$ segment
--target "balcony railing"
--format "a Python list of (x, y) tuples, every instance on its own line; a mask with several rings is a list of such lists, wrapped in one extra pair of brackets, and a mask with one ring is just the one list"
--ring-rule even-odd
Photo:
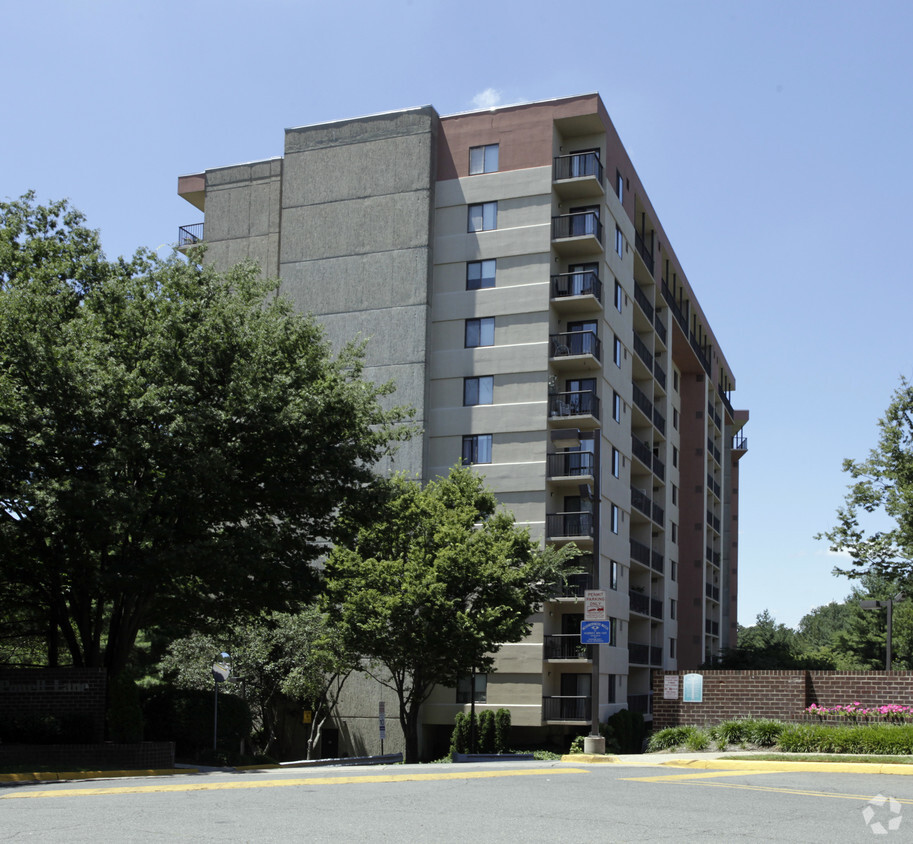
[(591, 452), (575, 452), (551, 453), (547, 455), (547, 478), (593, 476), (595, 464), (595, 455)]
[(697, 356), (703, 368), (709, 376), (711, 373), (711, 367), (709, 358), (705, 349), (699, 342), (693, 332), (689, 332), (690, 345)]
[(590, 658), (589, 646), (581, 643), (581, 638), (579, 634), (553, 634), (544, 636), (544, 660), (586, 660)]
[(589, 722), (591, 718), (591, 698), (587, 696), (552, 696), (543, 698), (542, 711), (544, 721), (572, 721)]
[(657, 455), (654, 454), (652, 464), (653, 472), (660, 480), (664, 480), (665, 468), (664, 464)]
[(653, 356), (642, 339), (635, 333), (633, 336), (633, 346), (635, 351), (648, 368), (652, 371), (653, 363)]
[(719, 622), (715, 621), (707, 620), (705, 622), (705, 630), (706, 634), (714, 636), (719, 636)]
[(634, 590), (629, 591), (630, 610), (645, 616), (650, 616), (650, 597)]
[(706, 597), (718, 602), (720, 597), (720, 591), (719, 587), (708, 583), (705, 586), (705, 591)]
[(552, 217), (552, 239), (556, 240), (588, 236), (596, 237), (600, 244), (604, 244), (602, 224), (597, 213), (592, 211), (586, 211)]
[(653, 456), (649, 446), (640, 440), (636, 435), (632, 435), (632, 454), (636, 457), (647, 467), (651, 467)]
[(635, 232), (635, 245), (645, 264), (651, 276), (654, 274), (654, 262), (652, 252), (652, 244), (648, 246), (644, 238), (639, 232)]
[(602, 303), (602, 283), (596, 273), (588, 271), (565, 273), (551, 276), (551, 298), (558, 299), (569, 297), (590, 295), (595, 297), (598, 301)]
[(662, 666), (662, 647), (636, 643), (629, 643), (628, 647), (629, 653), (629, 662), (640, 665)]
[(654, 317), (654, 327), (658, 336), (659, 336), (664, 345), (667, 344), (667, 327), (657, 312)]
[(178, 247), (190, 246), (202, 242), (204, 234), (204, 223), (198, 223), (179, 227)]
[(723, 403), (729, 412), (730, 416), (734, 416), (734, 410), (729, 398), (725, 391), (723, 389), (721, 385), (718, 385), (717, 389)]
[(651, 551), (650, 547), (634, 539), (630, 539), (631, 554), (631, 558), (649, 568), (651, 564)]
[(576, 537), (592, 537), (594, 533), (594, 514), (586, 511), (546, 514), (546, 524), (548, 536), (553, 538)]
[(627, 704), (628, 708), (631, 712), (635, 712), (643, 714), (648, 714), (652, 713), (652, 694), (649, 693), (645, 694), (627, 695)]
[(651, 517), (651, 506), (652, 502), (649, 496), (644, 491), (632, 486), (631, 489), (631, 505), (649, 518)]
[(652, 618), (661, 620), (663, 617), (663, 600), (656, 598), (650, 598), (650, 614)]
[(648, 320), (653, 321), (654, 317), (654, 306), (650, 303), (646, 294), (639, 285), (635, 283), (634, 290), (634, 299), (644, 312)]
[(664, 509), (654, 501), (652, 504), (652, 510), (651, 517), (654, 522), (662, 527), (664, 526)]
[(555, 157), (553, 161), (553, 177), (555, 181), (588, 177), (595, 177), (602, 185), (604, 169), (597, 154), (593, 152), (579, 153)]
[(580, 555), (569, 564), (583, 570), (576, 574), (569, 575), (556, 596), (556, 598), (583, 598), (586, 590), (594, 587), (592, 555)]
[(746, 436), (741, 435), (737, 435), (732, 438), (732, 450), (737, 451), (744, 451), (748, 449), (748, 441)]
[(651, 566), (653, 570), (663, 573), (664, 569), (664, 558), (662, 554), (655, 550), (651, 550)]
[(661, 434), (665, 434), (665, 418), (655, 406), (652, 413), (652, 420), (655, 427)]
[(666, 388), (667, 378), (666, 372), (660, 365), (658, 361), (654, 361), (653, 373), (657, 381), (662, 387), (664, 389)]
[(569, 417), (589, 415), (599, 419), (599, 399), (592, 390), (574, 391), (562, 392), (549, 396), (549, 417)]
[(586, 331), (566, 332), (550, 335), (551, 351), (552, 357), (557, 357), (589, 355), (601, 361), (601, 342), (594, 331)]
[(633, 403), (646, 415), (648, 419), (652, 419), (653, 411), (653, 405), (651, 401), (641, 389), (636, 384), (632, 384), (632, 395)]
[(676, 301), (672, 292), (664, 279), (661, 284), (661, 292), (673, 315), (686, 335), (689, 335), (688, 316), (689, 309), (687, 301), (683, 306)]

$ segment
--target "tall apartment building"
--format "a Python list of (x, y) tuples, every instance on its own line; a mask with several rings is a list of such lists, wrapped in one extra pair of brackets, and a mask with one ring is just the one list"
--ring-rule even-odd
[[(178, 193), (205, 213), (205, 223), (181, 228), (181, 244), (204, 240), (208, 260), (222, 266), (253, 256), (300, 308), (317, 315), (336, 344), (357, 336), (368, 338), (366, 375), (398, 384), (396, 402), (413, 405), (425, 433), (396, 456), (396, 467), (430, 480), (461, 460), (478, 468), (505, 507), (547, 544), (575, 542), (584, 552), (585, 573), (535, 617), (532, 636), (499, 652), (496, 672), (478, 682), (478, 706), (511, 708), (513, 724), (531, 740), (586, 729), (595, 672), (601, 720), (623, 706), (649, 714), (652, 670), (696, 667), (736, 640), (738, 463), (747, 446), (742, 430), (749, 413), (732, 409), (735, 378), (598, 94), (443, 116), (428, 106), (286, 130), (284, 156), (180, 177)], [(364, 687), (339, 714), (340, 753), (375, 749), (377, 694)], [(426, 745), (439, 747), (468, 699), (464, 689), (438, 689), (424, 708)], [(583, 589), (595, 586), (606, 590), (611, 644), (580, 646)], [(592, 671), (594, 647), (600, 648), (597, 672)]]

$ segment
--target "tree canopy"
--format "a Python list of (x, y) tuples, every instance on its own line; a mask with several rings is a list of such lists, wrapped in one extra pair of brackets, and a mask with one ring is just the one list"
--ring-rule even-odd
[[(844, 505), (838, 509), (836, 526), (818, 536), (829, 540), (832, 551), (849, 553), (853, 568), (834, 570), (855, 579), (868, 574), (907, 579), (913, 578), (913, 467), (913, 384), (902, 378), (883, 417), (878, 422), (878, 444), (864, 461), (844, 460), (843, 468), (853, 480), (846, 495)], [(863, 522), (893, 523), (893, 527), (871, 530)]]
[(336, 535), (338, 508), (356, 502), (373, 483), (372, 465), (389, 450), (391, 441), (406, 434), (401, 410), (383, 410), (380, 400), (393, 389), (363, 381), (361, 349), (350, 345), (334, 357), (316, 322), (298, 313), (250, 263), (223, 273), (177, 255), (165, 261), (143, 251), (128, 260), (107, 261), (82, 215), (63, 201), (41, 206), (30, 194), (0, 207), (0, 581), (37, 628), (48, 631), (51, 658), (58, 635), (73, 664), (122, 670), (140, 626), (177, 621), (187, 628), (249, 612), (295, 609), (314, 594), (313, 562)]
[(453, 468), (448, 477), (422, 485), (399, 476), (391, 480), (387, 498), (376, 521), (358, 530), (353, 542), (337, 545), (326, 560), (324, 602), (348, 649), (363, 655), (362, 669), (397, 694), (400, 722), (405, 736), (407, 761), (417, 761), (419, 710), (435, 685), (454, 686), (460, 676), (492, 670), (496, 652), (502, 644), (520, 640), (531, 631), (530, 616), (550, 595), (566, 569), (566, 562), (578, 554), (575, 548), (540, 550), (509, 513), (497, 510), (496, 498), (484, 485), (482, 479), (467, 468)]

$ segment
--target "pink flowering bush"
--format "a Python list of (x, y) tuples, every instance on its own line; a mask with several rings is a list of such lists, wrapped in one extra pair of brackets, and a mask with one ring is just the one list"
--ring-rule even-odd
[(821, 716), (832, 715), (849, 719), (855, 721), (861, 719), (885, 720), (895, 722), (904, 722), (913, 720), (913, 706), (909, 706), (897, 704), (889, 704), (871, 707), (865, 706), (860, 701), (854, 701), (849, 704), (828, 707), (812, 704), (805, 710), (811, 714)]

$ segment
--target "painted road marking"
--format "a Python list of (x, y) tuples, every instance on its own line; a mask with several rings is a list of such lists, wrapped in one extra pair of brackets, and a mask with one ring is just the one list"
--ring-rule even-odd
[(577, 774), (590, 773), (586, 769), (564, 768), (504, 771), (470, 771), (459, 773), (422, 773), (304, 778), (180, 784), (171, 783), (143, 786), (138, 785), (113, 787), (73, 788), (12, 793), (0, 795), (0, 799), (34, 798), (175, 792), (283, 787), (309, 785), (328, 785), (464, 779), (477, 779), (502, 777)]
[[(870, 794), (851, 794), (798, 789), (770, 786), (713, 782), (708, 780), (721, 777), (746, 776), (775, 773), (783, 773), (763, 770), (744, 770), (742, 771), (729, 771), (633, 778), (622, 778), (627, 781), (681, 784), (758, 791), (771, 793), (834, 798), (855, 800), (870, 801), (875, 796)], [(893, 798), (899, 803), (913, 805), (913, 799)]]

